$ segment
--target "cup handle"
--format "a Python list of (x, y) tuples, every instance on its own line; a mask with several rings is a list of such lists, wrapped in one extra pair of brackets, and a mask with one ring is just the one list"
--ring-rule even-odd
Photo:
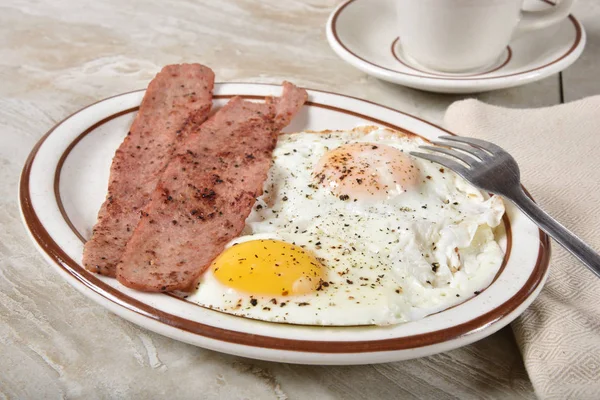
[(521, 18), (514, 36), (519, 36), (520, 34), (547, 27), (555, 24), (561, 21), (568, 16), (571, 8), (575, 0), (560, 0), (558, 4), (556, 4), (552, 7), (539, 11), (521, 11)]

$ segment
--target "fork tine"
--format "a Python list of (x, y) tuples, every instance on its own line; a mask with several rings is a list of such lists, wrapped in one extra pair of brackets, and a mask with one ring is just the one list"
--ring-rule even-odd
[(419, 148), (436, 152), (442, 153), (447, 155), (458, 159), (470, 166), (478, 160), (470, 156), (460, 152), (443, 147), (425, 146), (419, 146)]
[(502, 148), (492, 143), (479, 139), (472, 138), (468, 137), (446, 135), (438, 138), (451, 141), (467, 143), (467, 144), (478, 147), (491, 153), (497, 153), (506, 152)]
[(490, 159), (490, 155), (486, 152), (477, 147), (459, 142), (449, 142), (433, 141), (432, 143), (438, 146), (442, 146), (449, 147), (461, 150), (482, 160)]
[(409, 152), (412, 156), (416, 157), (437, 163), (452, 170), (462, 176), (466, 173), (468, 173), (467, 168), (461, 164), (457, 162), (446, 157), (426, 153), (416, 152)]

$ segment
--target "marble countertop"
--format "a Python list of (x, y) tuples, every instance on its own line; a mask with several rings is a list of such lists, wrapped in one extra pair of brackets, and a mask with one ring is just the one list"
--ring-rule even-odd
[[(439, 123), (447, 106), (465, 96), (430, 94), (378, 81), (345, 64), (331, 51), (325, 39), (324, 26), (328, 16), (339, 0), (227, 0), (223, 1), (191, 0), (165, 3), (157, 0), (48, 1), (6, 0), (0, 6), (0, 181), (0, 346), (0, 398), (150, 398), (299, 399), (426, 398), (430, 399), (533, 398), (534, 394), (509, 327), (470, 346), (428, 358), (378, 365), (334, 367), (300, 366), (257, 361), (225, 355), (184, 344), (140, 328), (117, 317), (75, 291), (46, 264), (30, 242), (20, 220), (16, 193), (20, 170), (32, 146), (50, 128), (67, 115), (98, 99), (143, 87), (165, 63), (201, 62), (214, 69), (218, 81), (280, 82), (285, 78), (305, 87), (330, 90), (375, 101)], [(600, 5), (592, 0), (579, 0), (574, 11), (588, 31), (588, 44), (581, 59), (563, 73), (522, 87), (476, 95), (485, 102), (513, 107), (536, 107), (554, 104), (600, 93)]]

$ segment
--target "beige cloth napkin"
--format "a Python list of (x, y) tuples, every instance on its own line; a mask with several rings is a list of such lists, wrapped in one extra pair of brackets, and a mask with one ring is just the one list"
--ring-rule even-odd
[[(452, 104), (445, 115), (445, 126), (459, 135), (478, 137), (496, 143), (511, 153), (520, 165), (522, 181), (535, 199), (544, 209), (596, 249), (600, 251), (600, 95), (571, 103), (538, 109), (509, 109), (488, 105), (475, 100), (464, 100)], [(540, 398), (557, 399), (600, 399), (600, 280), (557, 244), (553, 242), (549, 278), (539, 297), (512, 325), (524, 362), (537, 394)]]

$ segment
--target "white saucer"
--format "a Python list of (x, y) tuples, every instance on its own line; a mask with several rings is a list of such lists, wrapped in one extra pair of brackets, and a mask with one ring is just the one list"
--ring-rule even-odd
[[(331, 15), (327, 24), (327, 38), (332, 48), (341, 58), (362, 71), (381, 79), (413, 88), (442, 93), (472, 93), (511, 87), (536, 81), (563, 70), (574, 62), (582, 53), (586, 39), (586, 34), (580, 22), (572, 15), (555, 26), (529, 33), (512, 41), (497, 62), (480, 71), (461, 74), (455, 74), (436, 72), (416, 64), (403, 53), (395, 27), (396, 22), (393, 0), (349, 0), (337, 7)], [(550, 7), (549, 3), (544, 0), (527, 0), (525, 9), (534, 10)]]

